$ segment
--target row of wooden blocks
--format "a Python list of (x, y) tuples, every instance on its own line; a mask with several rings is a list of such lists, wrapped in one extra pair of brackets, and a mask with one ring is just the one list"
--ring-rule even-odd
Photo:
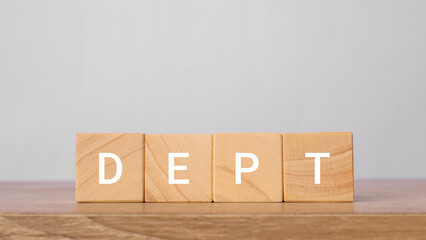
[(353, 140), (351, 132), (328, 132), (324, 133), (231, 133), (207, 134), (143, 134), (127, 133), (123, 134), (107, 133), (85, 133), (77, 134), (76, 154), (76, 201), (81, 202), (281, 202), (352, 202), (354, 198), (353, 187)]

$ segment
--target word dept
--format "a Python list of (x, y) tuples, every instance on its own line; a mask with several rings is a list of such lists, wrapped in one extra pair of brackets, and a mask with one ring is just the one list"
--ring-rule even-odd
[(354, 198), (353, 183), (353, 138), (351, 132), (326, 132), (322, 133), (228, 133), (206, 134), (168, 134), (112, 133), (77, 133), (76, 150), (76, 201), (81, 202), (283, 202), (352, 202)]

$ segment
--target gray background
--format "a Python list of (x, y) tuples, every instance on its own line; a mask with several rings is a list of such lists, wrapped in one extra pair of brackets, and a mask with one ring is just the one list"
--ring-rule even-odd
[(405, 178), (426, 177), (426, 140), (426, 1), (355, 0), (345, 1), (320, 1), (224, 0), (116, 1), (0, 0), (0, 180), (73, 180), (75, 172), (75, 133), (83, 132), (207, 133), (224, 132), (281, 132), (350, 131), (354, 132), (355, 178)]

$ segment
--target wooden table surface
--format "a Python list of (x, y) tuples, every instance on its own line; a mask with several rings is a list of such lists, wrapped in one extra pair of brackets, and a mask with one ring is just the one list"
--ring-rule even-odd
[(355, 182), (355, 203), (349, 203), (76, 203), (74, 199), (74, 182), (0, 182), (0, 239), (219, 239), (278, 239), (287, 238), (324, 239), (335, 238), (342, 239), (361, 238), (398, 239), (405, 238), (426, 239), (426, 179), (422, 180), (359, 180)]

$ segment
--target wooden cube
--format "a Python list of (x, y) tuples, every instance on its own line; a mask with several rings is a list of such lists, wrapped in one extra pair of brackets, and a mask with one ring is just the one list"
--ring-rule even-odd
[(146, 148), (145, 157), (146, 165), (145, 202), (212, 202), (212, 135), (208, 134), (148, 134), (146, 137)]
[(144, 134), (111, 134), (107, 133), (91, 134), (77, 134), (76, 155), (76, 201), (81, 202), (143, 202), (144, 173), (143, 162)]
[(329, 132), (327, 133), (287, 133), (283, 134), (283, 158), (284, 194), (284, 201), (289, 202), (352, 202), (354, 198), (353, 183), (353, 152), (352, 133), (348, 132)]
[(214, 135), (213, 146), (214, 151), (213, 160), (214, 171), (213, 184), (213, 198), (215, 202), (279, 202), (283, 201), (282, 177), (282, 138), (280, 133), (222, 133)]

